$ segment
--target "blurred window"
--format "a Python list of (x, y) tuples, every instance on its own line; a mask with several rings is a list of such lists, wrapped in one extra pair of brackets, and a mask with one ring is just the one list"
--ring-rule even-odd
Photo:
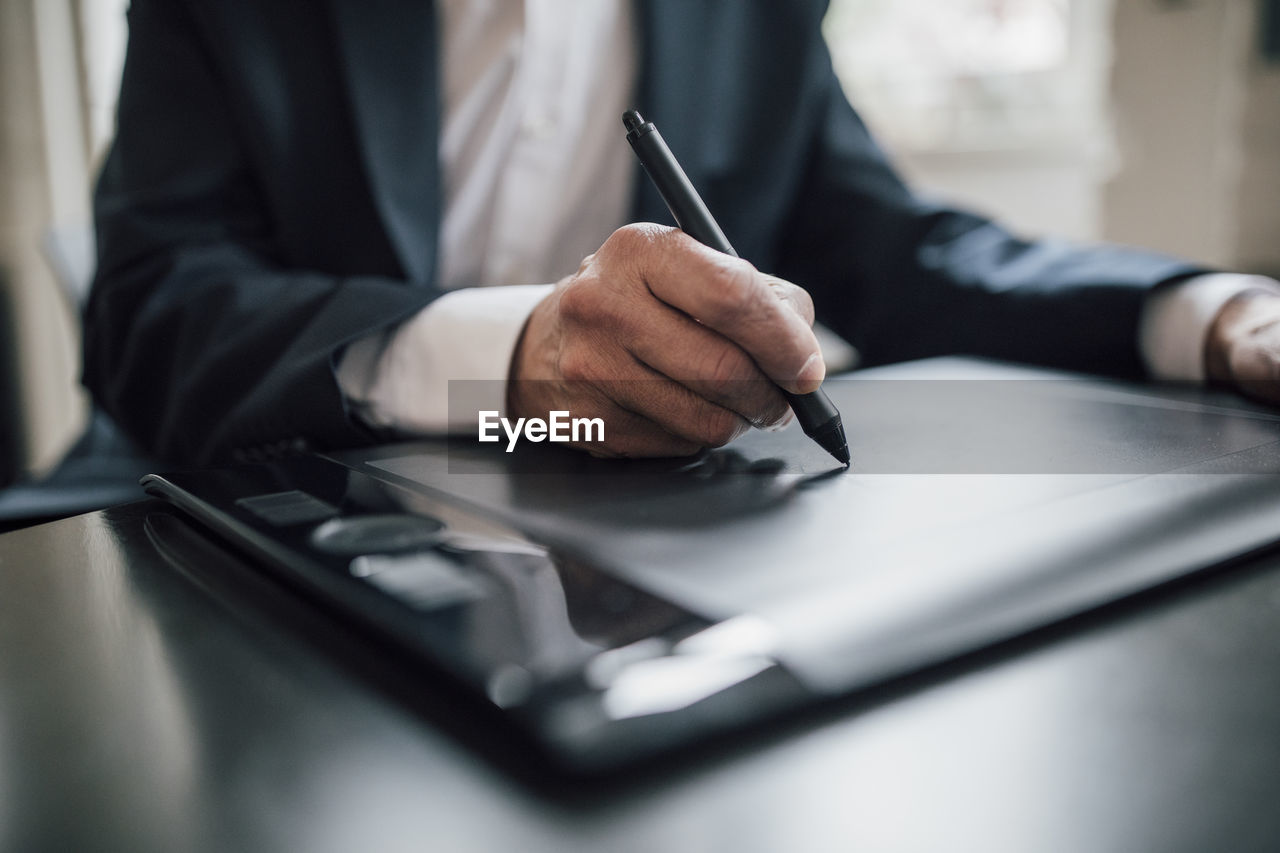
[(1071, 146), (1102, 136), (1108, 52), (1107, 26), (1111, 0), (833, 0), (825, 26), (836, 68), (852, 100), (880, 135), (897, 150), (979, 150)]
[(126, 11), (129, 0), (79, 0), (76, 4), (80, 31), (84, 79), (84, 100), (87, 117), (90, 152), (92, 157), (98, 157), (114, 134), (114, 115), (127, 39)]

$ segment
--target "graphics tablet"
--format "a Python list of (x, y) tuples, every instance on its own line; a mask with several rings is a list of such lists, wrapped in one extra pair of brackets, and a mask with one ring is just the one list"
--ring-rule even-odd
[(527, 444), (511, 452), (470, 438), (396, 445), (287, 459), (235, 469), (149, 475), (144, 484), (249, 555), (262, 572), (405, 654), (407, 680), (449, 679), (496, 709), (567, 771), (602, 772), (814, 701), (847, 694), (942, 662), (1261, 549), (1280, 538), (1280, 416), (1225, 395), (1094, 379), (945, 358), (868, 371), (824, 386), (843, 414), (854, 462), (846, 473), (795, 429), (753, 433), (724, 449), (686, 460), (602, 460), (561, 448)]

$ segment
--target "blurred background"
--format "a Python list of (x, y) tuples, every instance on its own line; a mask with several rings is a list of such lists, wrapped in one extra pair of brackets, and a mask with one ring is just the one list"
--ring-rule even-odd
[[(996, 216), (1022, 232), (1116, 241), (1174, 252), (1211, 265), (1275, 274), (1280, 270), (1280, 0), (833, 0), (825, 26), (833, 58), (851, 99), (916, 186)], [(52, 465), (83, 427), (87, 404), (78, 386), (78, 311), (93, 268), (89, 197), (93, 175), (112, 133), (114, 103), (127, 35), (124, 0), (0, 0), (0, 485), (38, 474)]]

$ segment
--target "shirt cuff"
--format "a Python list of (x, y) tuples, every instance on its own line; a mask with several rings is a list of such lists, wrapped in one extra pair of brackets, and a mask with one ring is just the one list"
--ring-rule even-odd
[(1248, 291), (1263, 290), (1280, 294), (1280, 283), (1266, 277), (1240, 274), (1221, 273), (1197, 276), (1158, 290), (1148, 297), (1142, 311), (1139, 334), (1140, 351), (1150, 374), (1155, 379), (1185, 381), (1203, 381), (1205, 377), (1205, 347), (1209, 329), (1220, 311), (1233, 297)]
[(337, 383), (356, 414), (369, 426), (414, 435), (427, 435), (476, 430), (478, 410), (504, 410), (510, 364), (518, 338), (535, 306), (550, 293), (554, 285), (540, 285), (470, 288), (447, 293), (395, 328), (359, 339), (346, 348), (337, 367)]

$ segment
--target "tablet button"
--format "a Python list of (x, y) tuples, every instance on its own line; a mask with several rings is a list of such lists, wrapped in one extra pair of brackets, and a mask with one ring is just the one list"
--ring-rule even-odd
[(379, 588), (403, 603), (419, 611), (431, 611), (469, 603), (486, 596), (486, 588), (482, 581), (470, 575), (445, 555), (432, 551), (421, 551), (416, 553), (397, 555), (363, 555), (352, 560), (349, 570), (352, 574)]
[(276, 493), (257, 495), (240, 499), (235, 502), (237, 506), (250, 512), (262, 520), (275, 526), (286, 526), (303, 523), (320, 521), (338, 514), (338, 508), (298, 489)]
[(402, 514), (385, 514), (333, 519), (319, 526), (311, 535), (310, 540), (313, 547), (331, 554), (347, 556), (398, 552), (430, 548), (439, 542), (445, 529), (444, 523), (431, 517)]

